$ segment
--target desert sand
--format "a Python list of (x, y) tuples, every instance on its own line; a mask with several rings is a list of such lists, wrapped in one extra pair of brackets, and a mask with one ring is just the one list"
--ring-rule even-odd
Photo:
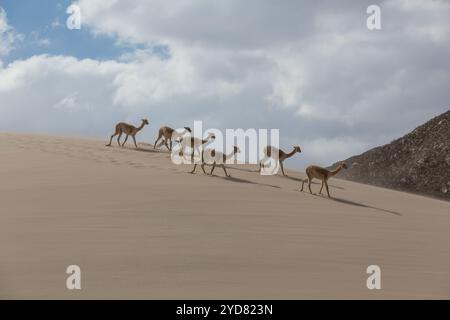
[[(165, 151), (154, 152), (151, 145), (141, 143), (137, 151), (130, 142), (126, 148), (104, 147), (108, 140), (93, 140), (40, 135), (1, 133), (0, 200), (0, 298), (75, 299), (88, 298), (187, 299), (259, 299), (360, 298), (364, 299), (399, 298), (450, 298), (450, 203), (405, 193), (334, 179), (329, 181), (332, 199), (299, 191), (301, 178), (305, 177), (304, 173), (287, 170), (290, 177), (257, 175), (255, 166), (230, 166), (231, 178), (224, 178), (222, 169), (217, 168), (214, 176), (204, 176), (199, 167), (196, 174), (187, 173), (193, 166), (174, 166)], [(66, 267), (73, 264), (80, 265), (82, 274), (82, 290), (67, 290), (66, 285)], [(366, 286), (366, 267), (378, 264), (381, 268), (381, 290), (368, 290)], [(312, 191), (318, 192), (320, 185), (317, 180)]]

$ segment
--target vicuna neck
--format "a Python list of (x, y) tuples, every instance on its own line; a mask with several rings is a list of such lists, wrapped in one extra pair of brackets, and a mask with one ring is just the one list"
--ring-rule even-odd
[(286, 155), (287, 157), (291, 157), (296, 153), (296, 149), (294, 148), (291, 152)]
[(229, 154), (227, 155), (224, 155), (224, 162), (229, 160), (230, 159), (235, 155), (234, 151)]
[(338, 172), (342, 170), (342, 166), (340, 165), (339, 167), (334, 170), (330, 171), (330, 172), (329, 176), (333, 176), (337, 174)]
[(208, 138), (202, 140), (204, 144), (205, 143), (206, 143), (210, 141), (212, 137), (210, 136), (206, 137)]
[(145, 125), (144, 121), (143, 120), (141, 124), (137, 129), (139, 132)]

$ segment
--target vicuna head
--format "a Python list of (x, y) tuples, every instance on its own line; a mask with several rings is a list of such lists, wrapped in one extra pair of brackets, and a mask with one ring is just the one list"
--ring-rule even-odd
[(294, 150), (299, 153), (301, 153), (301, 148), (297, 145), (298, 146), (293, 146)]
[(146, 119), (142, 119), (142, 123), (143, 121), (144, 125), (148, 125), (149, 123), (150, 122)]

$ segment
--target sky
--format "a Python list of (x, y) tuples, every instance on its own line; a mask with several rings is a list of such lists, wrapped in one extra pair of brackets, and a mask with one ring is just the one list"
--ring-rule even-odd
[[(116, 122), (123, 121), (139, 124), (141, 118), (150, 118), (150, 125), (139, 135), (138, 140), (153, 143), (159, 126), (168, 125), (175, 128), (193, 126), (194, 120), (202, 120), (204, 128), (280, 129), (280, 145), (287, 151), (299, 144), (304, 152), (290, 160), (287, 166), (302, 168), (312, 163), (327, 165), (393, 140), (433, 117), (450, 109), (450, 0), (327, 1), (223, 0), (94, 0), (64, 1), (0, 0), (0, 131), (43, 133), (103, 138), (108, 139)], [(71, 30), (66, 27), (67, 7), (75, 3), (81, 10), (81, 30)], [(366, 25), (368, 5), (377, 4), (381, 10), (381, 30), (369, 30)]]

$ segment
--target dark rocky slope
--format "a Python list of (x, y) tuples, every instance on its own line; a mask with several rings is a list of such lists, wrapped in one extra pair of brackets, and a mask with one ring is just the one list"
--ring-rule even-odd
[(427, 195), (450, 200), (450, 110), (434, 118), (417, 128), (410, 133), (386, 145), (374, 148), (360, 155), (344, 160), (349, 166), (348, 170), (342, 170), (337, 177), (353, 181)]

